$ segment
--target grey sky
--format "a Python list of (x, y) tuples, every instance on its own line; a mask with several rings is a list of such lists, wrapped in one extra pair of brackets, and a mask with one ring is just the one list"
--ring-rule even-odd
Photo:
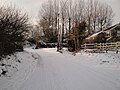
[[(23, 9), (29, 13), (32, 19), (33, 17), (34, 19), (37, 18), (39, 8), (40, 8), (42, 2), (45, 2), (47, 0), (0, 0), (2, 3), (3, 4), (9, 5), (14, 4), (16, 4), (14, 5), (21, 9)], [(100, 0), (98, 1), (104, 2), (111, 6), (115, 14), (114, 21), (113, 23), (115, 24), (119, 22), (120, 22), (120, 0)]]

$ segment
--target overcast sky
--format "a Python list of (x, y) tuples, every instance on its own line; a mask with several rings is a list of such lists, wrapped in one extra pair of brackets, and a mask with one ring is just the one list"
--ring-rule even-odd
[[(26, 11), (30, 14), (31, 18), (35, 18), (33, 19), (37, 18), (38, 14), (38, 11), (43, 1), (44, 2), (47, 0), (0, 0), (2, 3), (2, 4), (11, 5), (11, 4), (14, 5), (14, 3), (16, 7), (17, 5), (17, 7)], [(115, 24), (120, 22), (120, 0), (97, 0), (103, 2), (104, 2), (111, 6), (115, 14), (114, 21), (113, 23)]]

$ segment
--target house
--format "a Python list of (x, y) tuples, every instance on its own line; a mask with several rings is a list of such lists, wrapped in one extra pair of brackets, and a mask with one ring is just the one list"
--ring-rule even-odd
[(90, 36), (86, 38), (85, 39), (83, 43), (100, 43), (111, 42), (115, 42), (120, 41), (120, 23), (118, 24), (117, 24), (108, 28), (93, 34), (93, 35)]
[(105, 43), (107, 38), (106, 37), (105, 33), (102, 31), (98, 31), (100, 32), (95, 33), (92, 35), (84, 39), (86, 40), (83, 41), (83, 45), (85, 43), (89, 44), (87, 43)]
[(107, 42), (113, 42), (120, 41), (120, 23), (118, 24), (117, 24), (106, 29), (104, 31), (106, 34)]

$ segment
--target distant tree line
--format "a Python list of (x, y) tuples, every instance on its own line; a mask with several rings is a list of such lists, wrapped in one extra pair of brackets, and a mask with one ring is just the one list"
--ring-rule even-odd
[(22, 13), (22, 11), (17, 9), (14, 7), (0, 6), (0, 59), (5, 56), (9, 54), (11, 54), (15, 52), (16, 51), (22, 51), (23, 49), (23, 42), (25, 39), (26, 33), (28, 32), (29, 28), (29, 19), (27, 14), (26, 13)]
[[(114, 14), (112, 8), (108, 5), (104, 3), (102, 3), (96, 0), (78, 0), (74, 1), (70, 0), (48, 0), (48, 1), (43, 3), (42, 6), (39, 11), (39, 18), (38, 25), (43, 32), (44, 32), (45, 36), (48, 40), (48, 41), (53, 42), (57, 42), (59, 35), (59, 33), (62, 37), (61, 43), (62, 41), (63, 43), (63, 39), (64, 39), (66, 34), (70, 34), (72, 32), (75, 36), (79, 36), (76, 38), (81, 38), (81, 40), (86, 36), (88, 36), (96, 32), (104, 29), (105, 28), (109, 27), (112, 23)], [(85, 26), (81, 28), (80, 26)]]
[[(75, 50), (79, 48), (82, 43), (84, 39), (85, 38), (90, 35), (105, 28), (109, 27), (112, 23), (113, 18), (114, 14), (111, 7), (108, 5), (100, 2), (96, 0), (78, 0), (74, 1), (70, 0), (49, 0), (45, 2), (44, 2), (41, 7), (39, 11), (37, 23), (37, 25), (30, 25), (28, 16), (26, 13), (22, 13), (22, 11), (15, 8), (16, 7), (11, 7), (1, 6), (0, 9), (0, 57), (10, 54), (16, 51), (17, 50), (23, 50), (23, 42), (25, 39), (26, 35), (28, 31), (31, 33), (31, 37), (29, 34), (29, 40), (37, 45), (39, 44), (39, 40), (44, 38), (48, 43), (54, 43), (58, 42), (58, 48), (61, 41), (61, 43), (64, 43), (66, 40), (68, 44), (68, 45), (72, 46), (76, 49)], [(68, 41), (72, 39), (72, 41), (68, 42)], [(69, 45), (72, 44), (74, 45)]]

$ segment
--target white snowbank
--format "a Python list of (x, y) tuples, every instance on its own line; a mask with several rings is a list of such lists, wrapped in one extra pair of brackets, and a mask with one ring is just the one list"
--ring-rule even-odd
[(19, 59), (22, 58), (21, 62), (22, 63), (18, 65), (18, 71), (15, 73), (10, 77), (1, 77), (0, 80), (0, 90), (120, 90), (120, 53), (117, 54), (113, 52), (103, 53), (87, 53), (82, 51), (78, 53), (74, 56), (69, 52), (65, 49), (64, 49), (63, 53), (56, 52), (55, 48), (48, 49), (50, 48), (44, 49), (39, 49), (35, 50), (35, 49), (26, 48), (25, 50), (26, 52), (16, 54)]

